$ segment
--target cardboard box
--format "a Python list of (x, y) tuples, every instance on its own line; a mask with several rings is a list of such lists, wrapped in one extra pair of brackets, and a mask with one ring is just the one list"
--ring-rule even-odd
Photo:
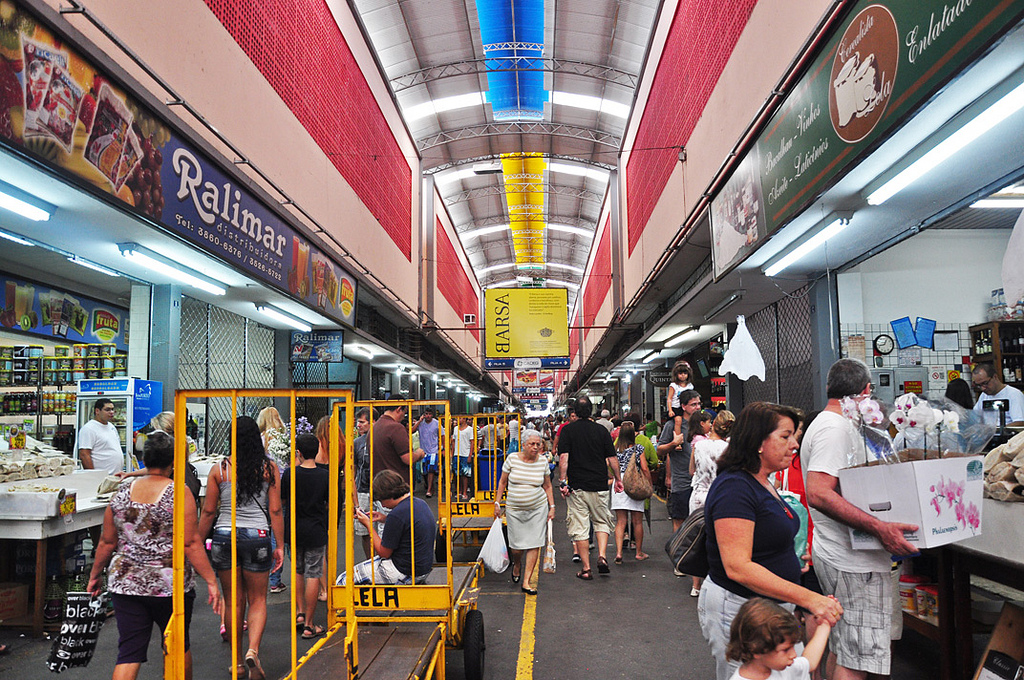
[(1003, 607), (1001, 616), (993, 632), (974, 676), (974, 680), (1013, 680), (1022, 677), (1024, 657), (1024, 610), (1007, 602)]
[(25, 583), (0, 583), (0, 621), (6, 621), (27, 615), (28, 611), (29, 584)]
[[(919, 531), (905, 534), (907, 541), (919, 548), (931, 548), (979, 535), (982, 530), (983, 458), (979, 456), (966, 456), (840, 469), (839, 477), (842, 496), (859, 508), (884, 521), (909, 523), (919, 526)], [(852, 544), (855, 549), (876, 549), (882, 547), (874, 536), (850, 529)]]

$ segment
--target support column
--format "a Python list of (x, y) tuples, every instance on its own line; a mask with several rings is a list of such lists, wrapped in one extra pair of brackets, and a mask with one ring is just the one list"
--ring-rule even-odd
[(826, 391), (826, 382), (828, 370), (834, 362), (840, 358), (838, 288), (835, 274), (831, 273), (813, 284), (810, 291), (810, 329), (812, 342), (811, 351), (811, 363), (813, 394), (813, 403), (815, 408), (822, 408), (827, 404)]
[(131, 285), (131, 293), (128, 328), (128, 360), (127, 364), (128, 376), (144, 379), (149, 379), (149, 360), (151, 317), (151, 289), (149, 285)]
[[(274, 370), (273, 385), (275, 389), (291, 389), (293, 384), (290, 360), (290, 350), (291, 330), (275, 329), (274, 334)], [(290, 400), (285, 397), (279, 397), (274, 400), (274, 405), (282, 416), (283, 421), (290, 422), (294, 420), (294, 415), (290, 413)]]
[(178, 388), (181, 320), (181, 287), (177, 285), (156, 285), (151, 288), (151, 336), (149, 362), (149, 379), (161, 382), (163, 386), (163, 410), (174, 410), (174, 391)]

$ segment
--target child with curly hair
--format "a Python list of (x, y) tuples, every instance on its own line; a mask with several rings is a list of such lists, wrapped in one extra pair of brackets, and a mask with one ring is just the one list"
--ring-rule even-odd
[(756, 597), (750, 599), (741, 606), (731, 625), (731, 637), (726, 652), (727, 658), (742, 664), (730, 680), (809, 680), (821, 661), (831, 628), (827, 622), (820, 622), (813, 636), (807, 643), (801, 656), (797, 656), (794, 645), (802, 639), (800, 624), (793, 614), (772, 601)]

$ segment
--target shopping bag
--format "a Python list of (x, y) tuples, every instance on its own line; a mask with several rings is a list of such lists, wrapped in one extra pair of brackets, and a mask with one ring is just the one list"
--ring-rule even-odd
[(495, 573), (500, 573), (506, 570), (510, 563), (507, 547), (504, 538), (501, 518), (495, 518), (479, 554), (479, 558), (483, 560), (484, 565), (491, 571)]
[(548, 536), (543, 565), (543, 572), (546, 573), (552, 574), (556, 573), (556, 562), (555, 547), (552, 530), (552, 523), (549, 519), (548, 524)]
[(64, 617), (59, 634), (55, 638), (47, 663), (48, 670), (58, 673), (73, 667), (87, 666), (93, 656), (101, 627), (106, 618), (105, 595), (93, 598), (88, 592), (68, 592)]

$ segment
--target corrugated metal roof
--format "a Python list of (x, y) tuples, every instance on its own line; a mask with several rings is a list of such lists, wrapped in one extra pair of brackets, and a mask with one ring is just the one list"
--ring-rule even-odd
[[(657, 0), (349, 0), (361, 20), (423, 158), (424, 171), (445, 174), (470, 168), (471, 158), (489, 162), (508, 154), (541, 153), (546, 159), (543, 187), (530, 186), (531, 201), (542, 201), (545, 222), (594, 230), (608, 183), (591, 177), (550, 170), (551, 163), (613, 168), (627, 121), (624, 117), (561, 103), (566, 92), (629, 107), (660, 4)], [(454, 181), (439, 181), (438, 186), (476, 272), (515, 259), (511, 231), (464, 236), (483, 225), (509, 224), (507, 181), (502, 174), (468, 175)], [(544, 275), (579, 284), (592, 244), (592, 236), (545, 229), (543, 241)], [(485, 102), (414, 117), (412, 107), (472, 93), (483, 93)], [(478, 275), (482, 285), (511, 279), (518, 270), (505, 267)], [(507, 115), (509, 108), (523, 110), (519, 117)]]

